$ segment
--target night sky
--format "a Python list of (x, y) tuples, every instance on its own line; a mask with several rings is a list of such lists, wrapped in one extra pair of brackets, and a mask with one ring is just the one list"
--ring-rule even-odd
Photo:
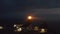
[[(2, 0), (1, 4), (0, 5), (1, 13), (0, 11), (1, 16), (0, 17), (5, 19), (8, 18), (15, 18), (13, 17), (19, 18), (24, 16), (29, 13), (31, 13), (35, 15), (39, 15), (38, 16), (42, 15), (44, 19), (45, 18), (46, 20), (45, 16), (46, 18), (47, 16), (48, 20), (53, 19), (56, 20), (57, 19), (58, 21), (60, 18), (59, 19), (60, 15), (60, 0)], [(49, 18), (50, 18), (51, 19), (49, 19)], [(55, 19), (55, 18), (56, 18), (56, 19)]]
[[(6, 20), (5, 19), (21, 19), (22, 18), (22, 19), (27, 16), (27, 14), (31, 14), (37, 17), (42, 17), (43, 18), (43, 20), (54, 21), (55, 20), (55, 21), (60, 21), (60, 0), (1, 0), (1, 2), (0, 2), (0, 19)], [(60, 23), (59, 22), (58, 23), (56, 22), (55, 24), (53, 23), (54, 24), (52, 28), (54, 27), (58, 29), (55, 31), (60, 32), (58, 30), (60, 27), (58, 27)], [(49, 23), (51, 25), (51, 23)], [(56, 26), (57, 25), (57, 26)], [(56, 27), (55, 26), (56, 26)], [(55, 29), (54, 30), (55, 30)], [(58, 33), (59, 34), (59, 33)]]

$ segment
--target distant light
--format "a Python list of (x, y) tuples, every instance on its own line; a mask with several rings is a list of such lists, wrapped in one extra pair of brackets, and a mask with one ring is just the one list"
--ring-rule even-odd
[(18, 25), (14, 24), (14, 28), (15, 27)]
[(40, 32), (41, 33), (45, 33), (46, 31), (47, 30), (42, 28)]
[(22, 31), (22, 28), (18, 28), (17, 31)]
[(1, 27), (0, 25), (0, 29), (3, 29), (2, 25)]
[(21, 32), (22, 30), (22, 28), (23, 24), (14, 24), (14, 28), (15, 30), (13, 31), (17, 32)]
[(38, 31), (39, 29), (38, 25), (37, 27), (36, 25), (34, 28), (35, 31)]
[(32, 16), (28, 16), (28, 19), (32, 19)]
[(22, 28), (18, 28), (14, 31), (17, 32), (21, 32), (22, 30)]

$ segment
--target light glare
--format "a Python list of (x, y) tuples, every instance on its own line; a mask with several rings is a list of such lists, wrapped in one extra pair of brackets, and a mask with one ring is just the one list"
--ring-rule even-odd
[(18, 28), (14, 31), (17, 32), (21, 32), (22, 30), (22, 28)]
[(28, 16), (28, 19), (32, 19), (32, 16)]

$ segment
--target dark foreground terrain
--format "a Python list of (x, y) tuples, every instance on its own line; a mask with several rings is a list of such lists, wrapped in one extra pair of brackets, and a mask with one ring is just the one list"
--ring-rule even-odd
[[(0, 30), (0, 34), (41, 34), (41, 33), (33, 31), (28, 31), (24, 30), (21, 32), (14, 32), (13, 24), (22, 24), (20, 23), (24, 24), (23, 27), (24, 27), (28, 26), (27, 22), (26, 22), (19, 20), (15, 21), (17, 20), (14, 21), (10, 20), (4, 20), (6, 21), (2, 20), (1, 19), (0, 25), (4, 27), (4, 29), (2, 30)], [(47, 32), (43, 34), (60, 34), (60, 21), (47, 21), (39, 22), (33, 21), (35, 22), (31, 23), (32, 25), (30, 26), (34, 26), (34, 24), (40, 26), (41, 24), (41, 23), (45, 22), (45, 25), (43, 26), (46, 26), (48, 30), (47, 31)]]

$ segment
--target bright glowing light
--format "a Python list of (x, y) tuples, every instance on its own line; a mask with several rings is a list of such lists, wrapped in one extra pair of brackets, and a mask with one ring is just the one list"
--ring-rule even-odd
[(22, 30), (22, 28), (18, 28), (14, 31), (17, 32), (21, 32)]
[(18, 25), (14, 24), (14, 28), (15, 27)]
[(45, 33), (47, 31), (45, 29), (41, 29), (40, 33)]
[(14, 28), (15, 30), (13, 31), (17, 32), (21, 32), (23, 28), (23, 26), (22, 28), (23, 24), (14, 24)]
[(32, 19), (32, 16), (28, 16), (28, 19)]
[(1, 27), (0, 25), (0, 29), (3, 29), (2, 25)]
[(17, 31), (22, 31), (22, 28), (18, 28)]

